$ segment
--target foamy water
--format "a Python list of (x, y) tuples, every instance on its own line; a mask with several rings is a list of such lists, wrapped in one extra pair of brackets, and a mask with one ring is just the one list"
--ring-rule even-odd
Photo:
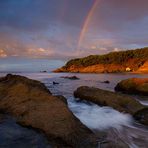
[(131, 124), (133, 121), (132, 117), (128, 114), (124, 114), (117, 111), (109, 107), (99, 107), (98, 105), (92, 104), (91, 105), (84, 103), (75, 103), (70, 102), (69, 105), (69, 106), (72, 111), (81, 121), (82, 122), (88, 127), (94, 130), (105, 130), (111, 128), (120, 128), (124, 125), (125, 126)]
[(148, 106), (148, 101), (140, 101), (141, 104)]

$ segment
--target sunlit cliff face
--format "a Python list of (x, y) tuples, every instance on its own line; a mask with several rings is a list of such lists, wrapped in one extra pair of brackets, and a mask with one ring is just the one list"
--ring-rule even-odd
[(148, 0), (125, 0), (123, 1), (115, 0), (48, 0), (1, 0), (0, 3), (0, 58), (16, 57), (42, 58), (49, 59), (65, 59), (79, 56), (83, 56), (91, 54), (99, 54), (106, 53), (110, 51), (117, 51), (132, 48), (136, 48), (143, 47), (148, 45)]
[(7, 57), (7, 55), (4, 50), (0, 49), (0, 57), (2, 58)]

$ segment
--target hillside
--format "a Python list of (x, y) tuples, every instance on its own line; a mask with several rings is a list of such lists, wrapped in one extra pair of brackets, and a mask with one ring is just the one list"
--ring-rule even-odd
[(67, 62), (66, 65), (54, 71), (55, 72), (73, 72), (92, 73), (104, 73), (123, 72), (135, 72), (148, 73), (148, 47), (146, 47), (144, 48), (132, 50), (123, 51), (115, 52), (111, 52), (107, 54), (103, 55), (91, 55), (87, 57), (81, 58), (73, 59)]

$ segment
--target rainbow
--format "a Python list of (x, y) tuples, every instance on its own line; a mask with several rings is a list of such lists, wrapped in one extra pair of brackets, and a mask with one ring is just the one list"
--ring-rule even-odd
[(80, 48), (84, 38), (86, 32), (87, 32), (90, 22), (97, 7), (100, 1), (101, 0), (95, 0), (91, 8), (90, 7), (90, 11), (88, 13), (88, 15), (87, 15), (85, 20), (82, 26), (82, 27), (79, 37), (78, 41), (77, 50), (79, 51)]

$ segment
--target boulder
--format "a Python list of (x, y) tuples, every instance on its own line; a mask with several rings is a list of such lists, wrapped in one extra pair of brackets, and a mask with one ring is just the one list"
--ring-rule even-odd
[(133, 115), (138, 111), (144, 108), (145, 106), (141, 104), (136, 100), (128, 96), (123, 95), (112, 92), (105, 90), (104, 90), (97, 88), (85, 86), (82, 86), (78, 88), (77, 89), (74, 93), (74, 96), (77, 98), (81, 98), (79, 99), (90, 101), (102, 106), (109, 106), (121, 112), (124, 112), (129, 113)]
[(31, 127), (40, 131), (44, 133), (47, 137), (50, 143), (54, 147), (58, 147), (63, 148), (61, 147), (85, 148), (83, 147), (90, 148), (97, 148), (97, 139), (93, 132), (90, 130), (79, 121), (68, 108), (64, 97), (57, 97), (52, 95), (50, 91), (46, 88), (44, 84), (38, 81), (29, 79), (25, 77), (21, 76), (8, 74), (6, 77), (0, 78), (0, 110), (9, 114), (16, 118), (17, 122), (22, 125), (27, 127)]
[(134, 114), (134, 118), (139, 121), (139, 122), (143, 124), (148, 125), (148, 108), (144, 108), (144, 109), (138, 111)]
[(47, 73), (47, 71), (45, 70), (43, 71), (39, 71), (42, 73)]
[(72, 80), (76, 80), (80, 79), (76, 76), (64, 76), (60, 77), (63, 78)]
[(53, 81), (53, 85), (60, 84), (57, 82)]
[(121, 91), (128, 94), (133, 94), (144, 95), (148, 95), (148, 78), (128, 78), (130, 79), (123, 80), (116, 85), (115, 90), (117, 91)]
[(107, 80), (106, 80), (101, 83), (104, 83), (109, 84), (111, 82)]

